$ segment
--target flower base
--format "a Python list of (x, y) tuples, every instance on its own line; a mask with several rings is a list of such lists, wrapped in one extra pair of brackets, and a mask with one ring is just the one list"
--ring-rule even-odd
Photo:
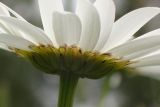
[(108, 53), (103, 53), (103, 54), (96, 52), (87, 51), (83, 51), (79, 48), (74, 46), (65, 46), (57, 48), (50, 46), (32, 46), (30, 47), (32, 51), (30, 51), (16, 50), (16, 53), (21, 56), (26, 58), (34, 65), (41, 70), (47, 73), (57, 75), (61, 75), (61, 73), (68, 71), (72, 74), (75, 74), (82, 78), (97, 79), (101, 78), (114, 72), (123, 72), (131, 70), (128, 66), (131, 62), (127, 60), (122, 60), (121, 58), (117, 58)]

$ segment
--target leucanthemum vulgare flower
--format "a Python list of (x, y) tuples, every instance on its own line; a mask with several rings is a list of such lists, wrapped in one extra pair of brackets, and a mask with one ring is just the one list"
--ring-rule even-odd
[[(77, 3), (73, 5), (73, 4), (66, 0), (66, 4), (63, 7), (62, 0), (38, 0), (44, 30), (36, 27), (28, 22), (23, 18), (15, 12), (0, 2), (0, 47), (6, 50), (17, 54), (29, 60), (34, 65), (38, 68), (43, 71), (51, 74), (60, 75), (62, 83), (61, 84), (59, 102), (58, 107), (71, 107), (73, 98), (71, 96), (63, 96), (67, 92), (71, 94), (72, 92), (66, 90), (73, 90), (77, 82), (78, 78), (82, 78), (97, 79), (102, 77), (110, 73), (115, 72), (134, 72), (138, 74), (142, 74), (147, 75), (158, 76), (160, 67), (160, 29), (155, 30), (151, 32), (145, 34), (137, 38), (134, 38), (133, 35), (144, 25), (155, 16), (160, 13), (160, 8), (156, 7), (146, 7), (135, 10), (125, 15), (116, 21), (115, 20), (115, 6), (112, 0), (96, 0), (93, 4), (88, 0), (77, 0)], [(66, 89), (66, 86), (71, 87)]]

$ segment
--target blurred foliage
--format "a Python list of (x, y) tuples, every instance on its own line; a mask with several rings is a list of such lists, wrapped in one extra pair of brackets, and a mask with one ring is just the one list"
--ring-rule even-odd
[(0, 53), (0, 69), (1, 67), (0, 74), (0, 99), (3, 99), (1, 100), (0, 101), (0, 107), (41, 107), (40, 104), (40, 103), (34, 95), (33, 86), (38, 80), (38, 73), (34, 72), (31, 71), (35, 71), (34, 70), (29, 63), (23, 61), (22, 59), (11, 53), (6, 52), (1, 50)]
[(160, 105), (160, 82), (158, 80), (154, 80), (149, 78), (139, 77), (130, 78), (124, 77), (121, 85), (119, 88), (124, 94), (125, 95), (127, 100), (123, 106), (124, 107), (159, 107)]

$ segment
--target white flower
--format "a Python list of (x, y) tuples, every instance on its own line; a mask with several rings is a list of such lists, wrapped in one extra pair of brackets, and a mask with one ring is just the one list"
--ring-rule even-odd
[[(21, 50), (32, 51), (31, 46), (49, 45), (54, 47), (65, 46), (63, 45), (71, 46), (73, 45), (79, 47), (84, 51), (96, 52), (105, 53), (109, 53), (113, 56), (120, 59), (124, 60), (128, 60), (133, 63), (126, 66), (136, 69), (134, 71), (141, 74), (154, 76), (158, 77), (160, 73), (160, 29), (158, 29), (143, 35), (137, 38), (134, 38), (133, 35), (144, 25), (155, 16), (160, 13), (160, 8), (156, 7), (146, 7), (135, 10), (125, 15), (116, 21), (115, 20), (115, 6), (112, 0), (96, 0), (93, 4), (88, 0), (77, 0), (77, 6), (73, 5), (73, 3), (67, 2), (65, 9), (70, 11), (65, 11), (61, 0), (38, 0), (42, 21), (44, 27), (44, 31), (32, 25), (15, 12), (0, 2), (0, 48), (10, 51), (15, 48)], [(10, 16), (11, 12), (15, 17)]]

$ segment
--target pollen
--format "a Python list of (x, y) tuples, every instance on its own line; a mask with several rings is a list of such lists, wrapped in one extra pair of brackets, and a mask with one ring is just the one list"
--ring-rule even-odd
[(86, 51), (82, 51), (79, 47), (73, 46), (64, 46), (57, 48), (54, 47), (49, 45), (47, 46), (42, 45), (40, 46), (32, 46), (30, 47), (32, 51), (27, 51), (16, 49), (15, 50), (18, 55), (27, 59), (35, 66), (39, 69), (47, 73), (57, 75), (61, 75), (61, 73), (68, 72), (75, 74), (82, 78), (97, 79), (101, 78), (111, 73), (116, 72), (123, 72), (128, 71), (132, 68), (129, 68), (128, 66), (131, 62), (127, 60), (122, 60), (121, 58), (117, 58), (113, 57), (110, 53), (104, 53), (102, 54), (98, 52)]

